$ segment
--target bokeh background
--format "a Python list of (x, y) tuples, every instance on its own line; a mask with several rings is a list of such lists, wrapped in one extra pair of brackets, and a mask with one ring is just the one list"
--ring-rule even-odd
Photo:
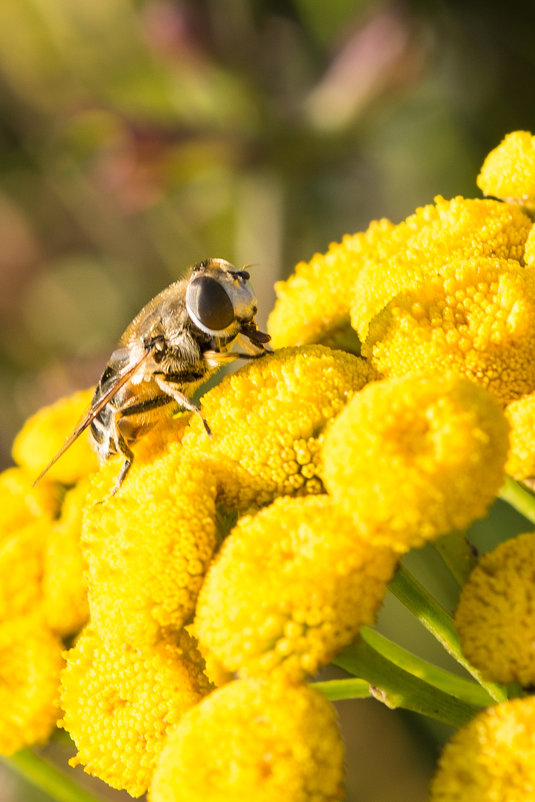
[[(114, 0), (0, 0), (0, 468), (9, 465), (11, 439), (24, 419), (39, 406), (96, 381), (119, 335), (140, 307), (192, 263), (208, 256), (222, 256), (237, 264), (251, 264), (263, 324), (274, 301), (273, 281), (290, 273), (295, 263), (384, 215), (397, 222), (438, 194), (478, 196), (475, 180), (484, 155), (511, 129), (535, 130), (535, 6), (531, 0), (503, 3), (425, 0)], [(444, 731), (390, 712), (370, 701), (340, 706), (349, 744), (348, 802), (422, 801)], [(27, 788), (4, 778), (0, 800), (33, 798)], [(390, 625), (410, 631), (397, 610)]]

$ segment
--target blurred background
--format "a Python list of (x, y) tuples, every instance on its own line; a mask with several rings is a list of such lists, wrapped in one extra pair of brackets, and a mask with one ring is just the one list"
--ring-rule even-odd
[[(384, 215), (397, 222), (437, 194), (479, 196), (475, 181), (482, 159), (510, 130), (535, 130), (535, 5), (529, 0), (506, 4), (437, 0), (118, 0), (0, 0), (0, 468), (9, 465), (12, 437), (28, 414), (63, 394), (95, 383), (126, 324), (146, 301), (202, 257), (220, 255), (238, 265), (250, 263), (263, 324), (274, 301), (272, 282), (291, 273), (295, 263)], [(351, 740), (348, 800), (352, 802), (422, 801), (442, 734), (430, 739), (428, 730), (371, 702), (359, 702), (357, 717), (351, 715), (352, 702), (341, 706)], [(0, 799), (30, 799), (24, 786), (4, 787)]]

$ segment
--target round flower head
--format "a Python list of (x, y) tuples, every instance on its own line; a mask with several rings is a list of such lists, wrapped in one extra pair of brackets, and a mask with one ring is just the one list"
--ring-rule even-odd
[(61, 655), (61, 641), (43, 626), (42, 620), (36, 614), (14, 618), (9, 621), (0, 623), (0, 754), (9, 755), (24, 747), (46, 741), (55, 727), (58, 711), (56, 702), (60, 671), (63, 663)]
[(63, 636), (73, 634), (80, 630), (88, 618), (87, 583), (85, 574), (87, 567), (81, 548), (82, 508), (89, 490), (90, 481), (87, 477), (66, 493), (59, 518), (49, 529), (44, 552), (43, 581), (43, 595), (44, 613), (48, 626), (54, 631)]
[(59, 507), (59, 497), (58, 486), (53, 483), (44, 481), (33, 488), (32, 483), (35, 477), (25, 469), (17, 467), (12, 467), (0, 473), (0, 542), (5, 535), (32, 522), (44, 518), (53, 519)]
[(519, 480), (535, 476), (535, 392), (510, 403), (507, 407), (505, 413), (511, 428), (510, 437), (510, 447), (506, 469), (506, 473)]
[(535, 562), (535, 533), (529, 533), (510, 539), (482, 557), (477, 567), (473, 570), (463, 588), (455, 618), (464, 654), (488, 679), (504, 684), (516, 682), (526, 687), (535, 685), (535, 653), (533, 647), (533, 632), (535, 628), (535, 587), (533, 583), (533, 566)]
[(191, 638), (183, 631), (176, 641), (162, 642), (145, 653), (116, 641), (103, 641), (92, 628), (86, 628), (78, 640), (76, 646), (67, 653), (67, 664), (61, 679), (61, 700), (64, 716), (61, 725), (71, 734), (79, 753), (70, 763), (84, 765), (86, 772), (100, 778), (114, 788), (125, 789), (133, 796), (140, 796), (146, 791), (167, 732), (180, 720), (185, 711), (197, 703), (211, 689), (203, 671), (203, 662)]
[(436, 377), (411, 376), (372, 384), (357, 394), (328, 429), (324, 443), (324, 480), (328, 490), (345, 511), (352, 516), (362, 535), (402, 552), (455, 529), (462, 529), (484, 514), (503, 483), (508, 444), (508, 428), (502, 411), (489, 393), (471, 382), (451, 375)]
[(285, 349), (255, 361), (229, 376), (203, 396), (203, 409), (214, 436), (208, 440), (197, 415), (193, 420), (184, 440), (185, 449), (194, 452), (201, 448), (204, 456), (210, 458), (218, 483), (218, 500), (223, 506), (243, 510), (253, 505), (264, 505), (281, 495), (303, 495), (321, 492), (323, 488), (318, 476), (318, 463), (322, 430), (327, 422), (337, 414), (354, 392), (376, 376), (364, 360), (349, 354), (317, 345), (300, 348)]
[(456, 732), (446, 746), (440, 759), (439, 766), (431, 787), (430, 802), (527, 802), (535, 797), (535, 697), (525, 697), (487, 708)]
[(0, 474), (0, 621), (30, 612), (43, 603), (42, 583), (44, 556), (47, 540), (54, 525), (52, 516), (56, 513), (59, 503), (58, 486), (49, 482), (44, 482), (35, 488), (31, 486), (31, 475), (23, 468), (10, 468)]
[[(12, 452), (15, 463), (26, 468), (36, 477), (59, 450), (89, 407), (94, 390), (84, 390), (73, 394), (41, 409), (28, 419), (14, 441)], [(87, 436), (81, 435), (47, 473), (47, 480), (55, 480), (67, 485), (73, 484), (79, 479), (97, 468), (97, 458), (90, 446)]]
[(377, 244), (373, 253), (366, 261), (355, 282), (351, 307), (351, 322), (364, 343), (371, 320), (399, 293), (409, 292), (442, 272), (444, 263), (453, 258), (467, 260), (482, 257), (489, 257), (522, 261), (525, 243), (531, 228), (531, 220), (516, 207), (490, 200), (466, 199), (460, 196), (448, 201), (438, 196), (434, 204), (422, 207), (395, 228)]
[(177, 631), (192, 616), (198, 592), (216, 545), (216, 482), (208, 467), (197, 459), (185, 458), (179, 441), (163, 441), (159, 448), (151, 447), (150, 432), (126, 479), (117, 494), (102, 503), (92, 503), (92, 498), (101, 499), (106, 496), (116, 477), (117, 465), (111, 462), (96, 476), (85, 511), (83, 529), (84, 552), (89, 568), (89, 601), (93, 625), (103, 637), (120, 639), (141, 648), (157, 641), (169, 630)]
[(535, 266), (535, 226), (532, 226), (530, 233), (526, 241), (524, 253), (524, 259), (525, 265), (531, 267)]
[(506, 136), (499, 145), (489, 153), (484, 162), (477, 180), (477, 184), (484, 194), (493, 196), (512, 203), (517, 203), (531, 210), (535, 208), (535, 138), (527, 131), (514, 131)]
[(0, 539), (0, 622), (33, 611), (43, 604), (43, 595), (42, 582), (44, 566), (44, 553), (53, 523), (45, 516), (43, 518), (14, 530)]
[(372, 321), (363, 351), (375, 368), (387, 378), (413, 373), (435, 373), (441, 376), (445, 370), (452, 370), (488, 388), (503, 405), (535, 389), (535, 269), (522, 267), (513, 260), (479, 258), (465, 261), (453, 260), (442, 265), (442, 273), (423, 282), (413, 289), (400, 293)]
[(181, 722), (171, 733), (158, 761), (149, 796), (150, 802), (265, 802), (334, 802), (343, 798), (343, 771), (344, 751), (333, 708), (323, 696), (306, 685), (292, 686), (249, 679), (233, 682), (214, 692), (184, 716)]
[[(349, 327), (349, 297), (354, 283), (365, 257), (378, 241), (388, 233), (393, 226), (386, 220), (372, 223), (366, 232), (344, 237), (341, 243), (332, 243), (326, 254), (315, 254), (309, 262), (300, 262), (288, 280), (276, 282), (275, 287), (277, 301), (268, 321), (268, 330), (271, 335), (273, 348), (321, 342), (327, 345), (342, 346)], [(354, 344), (358, 344), (353, 332)]]
[(282, 498), (253, 516), (243, 517), (227, 538), (208, 574), (199, 597), (194, 627), (202, 652), (214, 656), (228, 671), (238, 671), (240, 676), (274, 674), (295, 681), (313, 674), (354, 638), (362, 625), (372, 623), (395, 567), (395, 557), (391, 549), (380, 549), (360, 540), (351, 521), (341, 514), (328, 496), (303, 498)]

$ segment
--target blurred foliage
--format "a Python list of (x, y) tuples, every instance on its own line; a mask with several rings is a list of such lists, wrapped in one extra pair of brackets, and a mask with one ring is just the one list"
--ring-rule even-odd
[[(95, 383), (122, 329), (149, 298), (180, 275), (186, 266), (207, 256), (222, 256), (238, 264), (251, 263), (263, 322), (273, 302), (272, 282), (346, 233), (364, 229), (372, 218), (387, 216), (396, 222), (438, 194), (477, 196), (475, 178), (484, 155), (511, 129), (535, 130), (535, 5), (529, 0), (508, 4), (436, 0), (102, 0), (0, 0), (0, 378), (0, 460), (8, 465), (12, 436), (28, 413), (64, 393)], [(375, 777), (374, 794), (358, 798), (392, 799), (392, 790), (378, 790)], [(407, 762), (406, 779), (418, 775), (419, 769)], [(414, 790), (403, 798), (424, 798)], [(377, 748), (385, 753), (383, 734)], [(394, 771), (397, 787), (404, 779)]]

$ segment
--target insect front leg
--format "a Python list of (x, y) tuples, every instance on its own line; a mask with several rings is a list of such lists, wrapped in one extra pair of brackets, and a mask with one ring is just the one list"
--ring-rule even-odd
[(209, 437), (211, 437), (212, 433), (207, 421), (201, 409), (190, 399), (182, 392), (178, 388), (175, 384), (167, 380), (161, 376), (156, 375), (154, 378), (161, 390), (169, 396), (180, 406), (199, 415), (203, 423), (205, 429)]
[(252, 354), (248, 353), (234, 352), (235, 358), (239, 359), (248, 360), (252, 360), (261, 358), (270, 352), (264, 350), (257, 353)]
[(210, 363), (214, 363), (220, 365), (239, 359), (248, 360), (261, 358), (270, 352), (264, 350), (254, 353), (249, 353), (234, 351), (225, 351), (221, 352), (213, 351), (205, 351), (204, 356), (205, 360)]

